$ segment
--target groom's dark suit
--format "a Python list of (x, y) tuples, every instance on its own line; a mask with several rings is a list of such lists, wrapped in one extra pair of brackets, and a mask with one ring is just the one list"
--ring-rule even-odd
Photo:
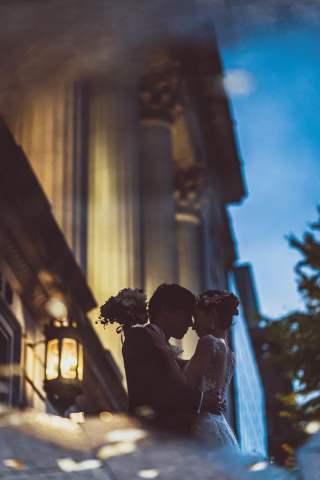
[(152, 336), (153, 328), (152, 324), (145, 327), (140, 327), (132, 328), (127, 331), (123, 347), (123, 354), (128, 388), (129, 404), (129, 412), (134, 413), (138, 407), (144, 406), (148, 406), (163, 417), (177, 413), (181, 413), (196, 414), (200, 404), (201, 398), (201, 392), (188, 385), (166, 342), (158, 342), (153, 334)]

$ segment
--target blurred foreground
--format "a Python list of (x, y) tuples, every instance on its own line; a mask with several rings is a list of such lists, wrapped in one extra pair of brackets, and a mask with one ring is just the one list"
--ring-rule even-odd
[(201, 479), (230, 480), (252, 479), (256, 480), (269, 479), (277, 480), (298, 479), (319, 480), (320, 462), (320, 434), (314, 435), (297, 456), (299, 471), (289, 472), (269, 464), (261, 459), (237, 454), (233, 451), (211, 451), (208, 445), (196, 443), (190, 439), (180, 437), (150, 427), (145, 419), (134, 419), (125, 415), (104, 413), (97, 417), (78, 422), (68, 419), (29, 410), (24, 412), (2, 408), (0, 412), (0, 479), (17, 478), (21, 479), (34, 478), (122, 479), (134, 478), (185, 479), (197, 478)]

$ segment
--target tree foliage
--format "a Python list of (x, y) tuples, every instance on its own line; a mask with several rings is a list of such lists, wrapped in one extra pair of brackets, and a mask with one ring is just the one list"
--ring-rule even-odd
[(320, 419), (320, 207), (318, 207), (318, 221), (309, 225), (308, 229), (300, 240), (294, 234), (288, 237), (289, 244), (301, 254), (301, 259), (297, 264), (295, 268), (297, 279), (298, 288), (304, 298), (305, 306), (304, 311), (295, 311), (277, 321), (270, 322), (268, 326), (269, 338), (279, 346), (278, 353), (274, 358), (274, 362), (281, 362), (294, 386), (293, 393), (282, 398), (283, 408), (282, 415), (287, 415), (291, 420), (297, 431), (301, 432), (301, 442), (304, 438), (303, 432), (309, 422)]

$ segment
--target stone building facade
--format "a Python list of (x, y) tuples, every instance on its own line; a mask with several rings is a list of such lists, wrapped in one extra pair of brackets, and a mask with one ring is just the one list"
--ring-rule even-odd
[[(229, 276), (237, 259), (237, 255), (227, 205), (241, 202), (246, 195), (241, 163), (239, 159), (228, 102), (223, 85), (223, 71), (215, 35), (207, 31), (190, 40), (169, 42), (144, 53), (133, 70), (127, 71), (123, 64), (117, 69), (73, 81), (54, 78), (30, 93), (22, 91), (14, 107), (2, 114), (16, 141), (21, 147), (43, 190), (42, 197), (46, 205), (47, 215), (55, 221), (73, 266), (81, 280), (82, 290), (74, 289), (76, 304), (88, 297), (88, 303), (82, 306), (81, 318), (91, 317), (90, 345), (97, 345), (90, 352), (101, 351), (95, 361), (103, 368), (100, 338), (109, 353), (107, 363), (110, 376), (101, 383), (114, 385), (105, 392), (110, 401), (112, 390), (117, 392), (115, 409), (124, 404), (117, 368), (123, 369), (120, 338), (112, 327), (105, 329), (95, 324), (98, 314), (90, 289), (98, 305), (125, 287), (143, 288), (149, 297), (160, 283), (179, 283), (196, 293), (209, 288), (229, 288)], [(185, 357), (192, 355), (197, 340), (191, 331), (182, 341)], [(64, 278), (62, 265), (61, 284), (68, 285), (69, 278)], [(34, 333), (31, 344), (38, 342), (38, 333)], [(112, 357), (118, 367), (112, 368)], [(39, 332), (31, 326), (28, 331)], [(51, 259), (52, 270), (56, 263)], [(14, 349), (12, 355), (19, 355)]]
[[(157, 50), (149, 54), (136, 72), (127, 77), (125, 71), (113, 78), (113, 73), (69, 84), (58, 82), (39, 90), (30, 97), (24, 96), (15, 110), (4, 116), (17, 141), (25, 152), (50, 202), (53, 213), (99, 304), (123, 287), (142, 287), (148, 295), (162, 282), (179, 282), (196, 293), (205, 288), (226, 286), (228, 273), (236, 256), (227, 211), (227, 204), (241, 201), (246, 194), (227, 100), (223, 87), (223, 73), (218, 49), (213, 35), (195, 43), (179, 44)], [(121, 342), (111, 327), (98, 332), (121, 366)], [(184, 340), (187, 354), (192, 351), (194, 340)], [(96, 311), (91, 314), (93, 322), (97, 317)]]
[[(96, 414), (102, 411), (123, 411), (126, 407), (126, 395), (121, 382), (121, 375), (109, 352), (104, 349), (87, 317), (86, 313), (97, 305), (84, 276), (51, 212), (51, 208), (43, 191), (31, 168), (27, 158), (5, 125), (0, 121), (0, 203), (1, 215), (0, 238), (0, 341), (1, 348), (0, 365), (0, 402), (21, 408), (32, 407), (38, 410), (65, 413), (57, 408), (58, 403), (51, 400), (44, 381), (48, 371), (46, 364), (46, 325), (58, 320), (63, 309), (63, 321), (71, 325), (78, 333), (84, 353), (81, 362), (81, 387), (68, 406), (88, 414)], [(65, 368), (73, 375), (72, 365), (68, 365), (70, 357), (64, 360)], [(63, 380), (59, 386), (62, 391), (65, 387)]]

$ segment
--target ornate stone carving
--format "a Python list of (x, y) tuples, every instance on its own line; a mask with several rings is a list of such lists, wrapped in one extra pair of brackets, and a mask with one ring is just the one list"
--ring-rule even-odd
[(195, 164), (186, 168), (175, 166), (174, 173), (174, 195), (176, 206), (178, 211), (199, 211), (208, 200), (209, 196), (209, 187), (207, 179), (207, 173), (203, 165), (199, 164)]
[(160, 55), (148, 65), (147, 72), (142, 79), (140, 86), (139, 98), (140, 102), (140, 116), (142, 120), (160, 120), (171, 123), (176, 115), (181, 112), (182, 108), (181, 93), (181, 75), (179, 62), (171, 60), (164, 55)]

